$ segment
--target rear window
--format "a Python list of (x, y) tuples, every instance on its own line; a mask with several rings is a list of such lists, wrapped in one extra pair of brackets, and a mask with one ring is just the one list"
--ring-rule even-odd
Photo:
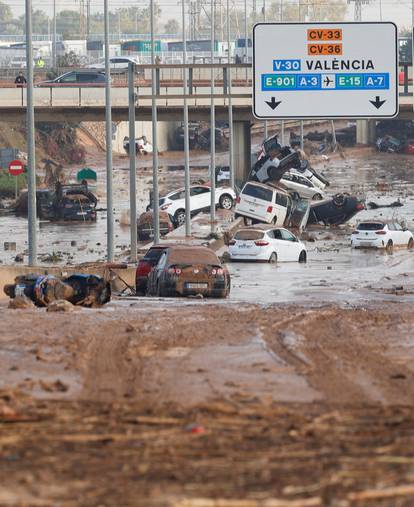
[(258, 240), (263, 238), (265, 234), (261, 231), (253, 230), (241, 230), (243, 231), (239, 231), (235, 234), (234, 239), (239, 240)]
[(384, 224), (380, 223), (360, 223), (357, 228), (358, 230), (373, 231), (381, 230), (384, 228)]
[(169, 264), (220, 264), (219, 260), (214, 252), (208, 249), (200, 248), (179, 248), (175, 249), (172, 249), (169, 254), (168, 261)]
[(150, 248), (152, 249), (148, 250), (144, 257), (144, 260), (151, 261), (158, 261), (162, 254), (165, 250), (165, 248)]
[(263, 200), (271, 202), (272, 200), (272, 194), (273, 194), (272, 190), (253, 185), (249, 184), (247, 184), (244, 188), (242, 192), (242, 194), (246, 195)]

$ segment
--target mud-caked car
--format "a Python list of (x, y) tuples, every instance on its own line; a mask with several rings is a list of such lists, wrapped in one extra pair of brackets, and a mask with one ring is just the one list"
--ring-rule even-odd
[(165, 249), (156, 265), (149, 274), (147, 286), (147, 294), (151, 296), (171, 297), (178, 296), (202, 295), (207, 297), (226, 298), (230, 291), (230, 276), (225, 266), (223, 266), (215, 253), (207, 247), (197, 246), (185, 246), (179, 245)]

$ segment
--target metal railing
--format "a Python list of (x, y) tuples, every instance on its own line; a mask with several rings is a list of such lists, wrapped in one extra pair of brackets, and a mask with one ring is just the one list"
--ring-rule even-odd
[[(207, 63), (189, 63), (187, 64), (144, 64), (136, 65), (136, 74), (134, 86), (138, 105), (146, 104), (151, 99), (152, 69), (156, 68), (156, 98), (161, 106), (182, 106), (184, 78), (184, 69), (188, 69), (188, 93), (187, 98), (191, 100), (190, 105), (203, 105), (208, 104), (210, 98), (211, 68), (215, 69), (215, 91), (214, 96), (218, 105), (228, 105), (229, 79), (232, 83), (232, 98), (236, 100), (234, 106), (251, 104), (252, 69), (249, 64)], [(91, 107), (104, 105), (104, 82), (99, 85), (77, 84), (48, 84), (39, 85), (35, 85), (35, 106), (62, 107)], [(0, 106), (26, 106), (26, 88), (16, 88), (13, 83), (3, 84), (0, 88)], [(122, 107), (128, 105), (127, 80), (126, 74), (116, 74), (112, 76), (113, 99), (113, 105)], [(412, 78), (409, 70), (410, 64), (404, 64), (400, 66), (399, 80), (399, 96), (408, 98), (412, 96)], [(70, 69), (59, 69), (63, 71)]]

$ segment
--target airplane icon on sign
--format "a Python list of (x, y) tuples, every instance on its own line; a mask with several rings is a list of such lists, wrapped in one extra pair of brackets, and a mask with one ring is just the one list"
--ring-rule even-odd
[(330, 79), (329, 76), (326, 76), (324, 80), (325, 87), (326, 86), (328, 87), (331, 82), (332, 82), (334, 81)]
[(335, 79), (333, 74), (323, 74), (322, 77), (321, 81), (323, 90), (324, 89), (334, 89), (335, 87)]

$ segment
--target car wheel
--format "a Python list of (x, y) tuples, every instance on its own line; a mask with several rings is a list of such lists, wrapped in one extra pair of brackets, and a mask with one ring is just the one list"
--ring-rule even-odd
[(322, 200), (323, 198), (323, 196), (321, 194), (317, 193), (312, 197), (312, 200)]
[(277, 262), (277, 254), (274, 252), (273, 252), (270, 257), (268, 262), (272, 264), (278, 263)]
[(229, 210), (233, 207), (233, 198), (228, 194), (224, 194), (220, 197), (219, 202), (219, 204), (220, 208), (224, 209)]
[(186, 215), (184, 210), (177, 210), (174, 216), (174, 217), (177, 227), (182, 225), (185, 223), (185, 219)]
[(386, 252), (390, 254), (393, 253), (393, 244), (392, 240), (389, 240), (386, 246)]
[(409, 238), (411, 239), (408, 242), (408, 249), (412, 249), (414, 246), (414, 240), (413, 238)]
[(252, 219), (247, 217), (243, 217), (244, 223), (245, 226), (249, 226), (253, 224), (253, 220)]
[(307, 255), (306, 251), (302, 250), (299, 256), (299, 260), (298, 258), (299, 263), (306, 263), (307, 261)]

